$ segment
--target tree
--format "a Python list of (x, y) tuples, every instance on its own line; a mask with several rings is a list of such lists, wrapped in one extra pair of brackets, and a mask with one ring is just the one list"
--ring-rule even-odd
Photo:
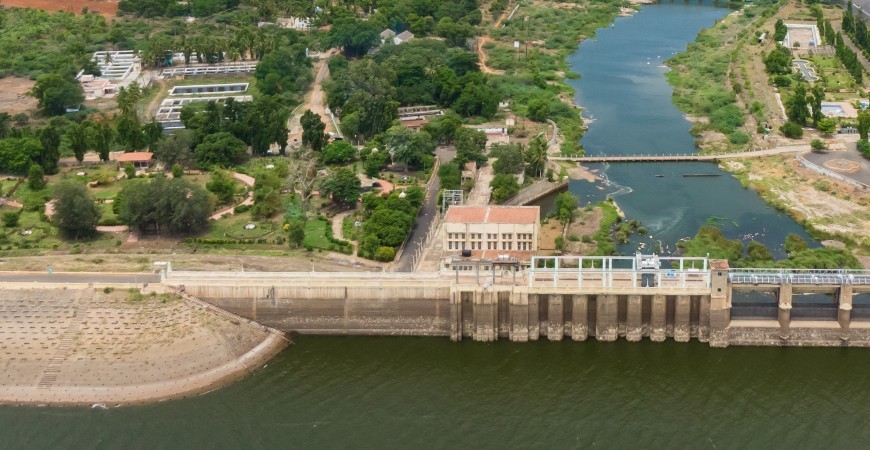
[(303, 129), (302, 138), (302, 143), (316, 152), (320, 152), (326, 140), (325, 129), (325, 124), (321, 121), (320, 116), (314, 113), (310, 110), (306, 110), (300, 119), (300, 123)]
[(197, 146), (195, 152), (195, 157), (197, 164), (200, 168), (208, 168), (215, 166), (226, 168), (241, 164), (248, 159), (245, 143), (230, 133), (228, 132), (220, 132), (206, 136), (202, 143)]
[(533, 120), (540, 122), (544, 121), (550, 116), (550, 104), (547, 98), (536, 97), (528, 100), (528, 117)]
[(87, 124), (81, 124), (73, 122), (68, 126), (66, 134), (70, 147), (73, 151), (76, 159), (80, 164), (83, 161), (84, 155), (87, 150), (89, 144)]
[(379, 30), (375, 24), (369, 21), (365, 21), (351, 17), (346, 17), (335, 20), (329, 34), (327, 41), (329, 46), (336, 47), (343, 47), (344, 53), (348, 56), (362, 56), (371, 48), (379, 42)]
[(490, 183), (490, 187), (492, 192), (492, 199), (497, 203), (501, 203), (515, 196), (519, 191), (520, 187), (514, 175), (502, 174), (495, 175)]
[(527, 165), (526, 167), (526, 171), (529, 175), (537, 177), (542, 177), (546, 168), (547, 160), (547, 144), (541, 136), (537, 136), (529, 142), (525, 157)]
[(302, 220), (291, 220), (287, 225), (288, 239), (290, 244), (295, 248), (299, 248), (302, 244), (304, 240), (305, 234), (305, 222)]
[(207, 228), (209, 216), (213, 208), (213, 203), (210, 195), (205, 189), (183, 178), (173, 180), (160, 176), (153, 179), (136, 179), (126, 183), (119, 194), (120, 200), (118, 214), (123, 222), (143, 232), (155, 231), (159, 234), (168, 231), (174, 234), (192, 234)]
[(798, 84), (795, 88), (792, 96), (786, 101), (786, 111), (789, 121), (796, 123), (802, 126), (806, 125), (808, 112), (807, 107), (806, 89), (803, 84)]
[(857, 127), (859, 134), (860, 139), (866, 141), (868, 140), (868, 132), (870, 132), (870, 112), (865, 110), (858, 114), (858, 122)]
[(828, 148), (827, 143), (819, 139), (813, 139), (810, 144), (812, 149), (820, 151), (821, 150), (825, 150)]
[(354, 172), (346, 168), (339, 168), (322, 181), (320, 190), (322, 195), (330, 196), (335, 203), (347, 206), (355, 203), (359, 197), (361, 186), (361, 182)]
[(401, 125), (397, 125), (388, 129), (384, 137), (384, 142), (388, 149), (394, 162), (402, 164), (408, 167), (419, 167), (423, 162), (424, 155), (431, 154), (435, 147), (430, 135), (424, 131), (415, 132)]
[(439, 167), (438, 175), (440, 181), (441, 189), (448, 190), (455, 190), (460, 188), (461, 184), (461, 171), (457, 163), (451, 161), (451, 162), (443, 164)]
[(305, 87), (311, 80), (311, 63), (305, 52), (305, 47), (299, 43), (289, 47), (282, 47), (265, 55), (257, 65), (255, 76), (257, 80), (257, 87), (260, 92), (266, 95), (276, 95), (293, 94), (303, 91)]
[(31, 190), (36, 191), (42, 190), (46, 187), (47, 183), (44, 176), (45, 175), (42, 166), (36, 164), (32, 164), (29, 170), (28, 177), (28, 186)]
[(495, 173), (512, 174), (522, 173), (525, 165), (524, 163), (522, 147), (520, 144), (495, 144), (490, 151), (490, 157), (494, 157), (498, 159), (493, 164), (493, 169)]
[(6, 228), (13, 228), (18, 226), (20, 217), (20, 211), (15, 212), (7, 212), (3, 213), (2, 218), (3, 226)]
[[(363, 234), (375, 236), (374, 247), (385, 246), (396, 247), (400, 246), (407, 236), (408, 231), (413, 223), (414, 217), (404, 211), (391, 209), (383, 207), (374, 212), (369, 219), (364, 222), (363, 227)], [(365, 235), (361, 247), (367, 247)], [(371, 251), (377, 251), (377, 248)]]
[(395, 248), (388, 246), (380, 246), (374, 255), (374, 259), (378, 261), (387, 262), (392, 261), (395, 257)]
[(768, 74), (775, 75), (787, 75), (791, 73), (792, 67), (792, 56), (789, 49), (778, 44), (777, 47), (762, 59), (765, 65), (765, 69)]
[(181, 165), (176, 163), (171, 166), (171, 173), (174, 179), (175, 178), (180, 178), (184, 176), (184, 169)]
[(175, 132), (156, 143), (151, 149), (154, 154), (154, 158), (168, 166), (173, 166), (178, 164), (184, 167), (192, 167), (196, 164), (195, 157), (192, 147), (195, 139), (193, 131), (185, 129), (175, 131)]
[(65, 113), (67, 106), (77, 105), (84, 100), (83, 91), (79, 83), (70, 77), (66, 77), (57, 73), (49, 73), (41, 76), (37, 79), (36, 83), (29, 94), (38, 100), (38, 107), (47, 115), (61, 115)]
[(162, 138), (163, 134), (163, 129), (162, 124), (158, 122), (152, 118), (153, 119), (142, 127), (142, 132), (144, 137), (144, 141), (146, 145), (149, 149), (153, 148), (156, 143)]
[(562, 224), (566, 226), (573, 220), (579, 201), (575, 195), (567, 191), (558, 195), (555, 203), (557, 216)]
[(116, 131), (117, 141), (128, 150), (138, 150), (144, 148), (146, 144), (146, 140), (139, 120), (135, 113), (123, 114), (116, 119)]
[(101, 215), (101, 210), (96, 204), (84, 185), (69, 181), (59, 184), (54, 191), (54, 197), (56, 201), (52, 221), (64, 234), (77, 240), (81, 237), (88, 237), (94, 234)]
[(457, 151), (456, 160), (460, 167), (469, 161), (474, 161), (478, 167), (482, 166), (486, 161), (485, 151), (487, 139), (485, 133), (465, 127), (461, 127), (455, 130), (453, 141)]
[(812, 87), (812, 95), (810, 99), (811, 114), (813, 126), (818, 127), (819, 121), (823, 119), (823, 115), (821, 106), (824, 99), (825, 93), (823, 87), (818, 83)]
[(55, 174), (58, 170), (58, 163), (60, 155), (60, 149), (63, 123), (61, 122), (64, 119), (56, 118), (51, 120), (48, 125), (38, 130), (39, 141), (42, 146), (42, 151), (37, 159), (43, 167), (46, 174)]
[(135, 167), (132, 162), (128, 162), (124, 164), (123, 169), (125, 173), (127, 179), (134, 179), (136, 176), (136, 172), (137, 172)]
[(829, 135), (835, 132), (836, 127), (836, 123), (833, 119), (829, 118), (823, 118), (818, 121), (817, 126), (818, 130), (822, 133)]
[(92, 142), (92, 146), (97, 152), (101, 161), (108, 161), (109, 159), (110, 147), (114, 139), (115, 133), (106, 119), (94, 124), (91, 129), (91, 134), (90, 138)]
[(232, 199), (235, 194), (236, 189), (234, 180), (227, 171), (218, 169), (212, 172), (210, 181), (206, 183), (206, 189), (211, 192), (216, 196), (219, 203), (227, 203)]
[(350, 144), (342, 140), (338, 140), (326, 145), (322, 152), (322, 160), (324, 164), (345, 164), (354, 161), (356, 154), (356, 149)]

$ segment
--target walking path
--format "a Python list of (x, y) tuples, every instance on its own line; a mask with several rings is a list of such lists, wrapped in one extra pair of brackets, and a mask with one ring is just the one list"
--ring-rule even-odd
[(479, 206), (484, 206), (489, 204), (492, 192), (491, 193), (490, 183), (494, 177), (492, 163), (496, 160), (492, 159), (487, 165), (479, 169), (475, 183), (467, 198), (466, 205)]
[(244, 200), (237, 204), (223, 209), (216, 212), (209, 217), (210, 220), (217, 220), (226, 215), (231, 215), (235, 214), (235, 207), (243, 205), (253, 205), (253, 187), (255, 183), (255, 179), (253, 177), (239, 173), (233, 173), (233, 178), (240, 181), (249, 187), (250, 187)]
[(355, 212), (354, 210), (349, 210), (336, 214), (332, 219), (332, 233), (334, 238), (351, 242), (353, 246), (353, 256), (356, 256), (358, 251), (358, 242), (355, 240), (351, 240), (344, 237), (343, 232), (343, 227), (344, 219)]
[[(488, 55), (484, 49), (484, 45), (494, 41), (488, 34), (478, 37), (477, 54), (478, 52), (480, 67), (483, 73), (500, 75), (505, 73), (505, 70), (493, 69), (487, 65)], [(506, 9), (491, 28), (499, 28), (504, 20), (508, 17), (508, 14), (513, 15), (513, 14), (519, 6), (518, 4), (509, 14)]]
[(301, 146), (302, 129), (300, 121), (302, 116), (307, 109), (319, 115), (326, 126), (324, 131), (328, 133), (337, 131), (330, 116), (326, 114), (323, 97), (322, 83), (329, 73), (328, 68), (328, 61), (338, 50), (332, 49), (326, 53), (326, 58), (320, 60), (315, 63), (314, 68), (316, 75), (314, 81), (305, 96), (305, 101), (295, 109), (288, 120), (288, 145), (290, 148)]

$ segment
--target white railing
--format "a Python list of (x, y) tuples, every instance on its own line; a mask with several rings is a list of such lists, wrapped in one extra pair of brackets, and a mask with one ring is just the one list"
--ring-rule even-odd
[(800, 165), (804, 167), (830, 177), (853, 185), (863, 189), (868, 189), (870, 186), (857, 180), (847, 177), (813, 163), (804, 158), (803, 155), (798, 155), (797, 159)]

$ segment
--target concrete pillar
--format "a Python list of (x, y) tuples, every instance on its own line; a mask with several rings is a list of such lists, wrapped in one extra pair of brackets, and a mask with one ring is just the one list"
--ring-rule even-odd
[(527, 342), (529, 338), (529, 294), (526, 292), (513, 292), (510, 298), (510, 311), (509, 309), (510, 322), (509, 339), (513, 342)]
[(539, 294), (528, 294), (528, 340), (537, 341), (540, 335), (539, 304)]
[(561, 341), (564, 336), (563, 296), (559, 294), (553, 294), (548, 296), (548, 325), (547, 336), (550, 341)]
[(792, 303), (792, 286), (789, 284), (781, 284), (778, 293), (778, 303), (779, 307), (778, 312), (778, 319), (781, 329), (781, 338), (787, 338), (790, 333), (790, 327)]
[(626, 335), (625, 333), (627, 341), (636, 342), (641, 340), (643, 334), (642, 311), (642, 295), (630, 295), (627, 299)]
[(674, 339), (678, 342), (688, 342), (690, 338), (690, 328), (691, 298), (687, 295), (680, 295), (676, 297), (675, 306), (674, 331)]
[(666, 296), (659, 294), (653, 296), (652, 301), (650, 323), (650, 339), (655, 342), (663, 342), (666, 338), (666, 321), (667, 305)]
[(850, 328), (853, 292), (852, 285), (842, 285), (838, 291), (838, 322), (843, 330), (847, 330)]
[(708, 342), (710, 337), (710, 318), (711, 300), (710, 296), (704, 295), (700, 296), (699, 311), (698, 338), (700, 342)]
[(572, 327), (571, 336), (574, 341), (585, 341), (588, 336), (588, 295), (574, 295), (572, 298)]
[[(728, 279), (729, 265), (727, 260), (710, 260), (710, 279), (711, 293), (709, 305), (709, 343), (711, 347), (716, 347), (723, 348), (729, 345), (728, 327), (730, 323), (731, 293), (731, 286)], [(704, 310), (702, 298), (702, 307), (701, 314), (703, 323)]]
[(478, 341), (487, 342), (496, 340), (498, 328), (497, 321), (497, 293), (490, 290), (476, 290), (474, 293), (474, 298), (473, 313), (474, 325), (473, 340)]
[(614, 295), (602, 295), (597, 297), (596, 326), (596, 339), (600, 341), (615, 341), (618, 336), (618, 297)]
[(462, 320), (461, 291), (455, 289), (451, 289), (450, 298), (450, 336), (452, 341), (461, 341), (462, 337)]

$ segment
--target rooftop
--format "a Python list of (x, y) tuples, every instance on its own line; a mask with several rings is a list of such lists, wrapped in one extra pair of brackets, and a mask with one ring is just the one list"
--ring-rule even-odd
[(153, 152), (127, 152), (129, 153), (124, 153), (117, 156), (117, 162), (141, 162), (150, 161), (153, 156)]
[(449, 223), (521, 223), (532, 224), (538, 222), (540, 214), (540, 206), (453, 206), (448, 209), (445, 221)]

